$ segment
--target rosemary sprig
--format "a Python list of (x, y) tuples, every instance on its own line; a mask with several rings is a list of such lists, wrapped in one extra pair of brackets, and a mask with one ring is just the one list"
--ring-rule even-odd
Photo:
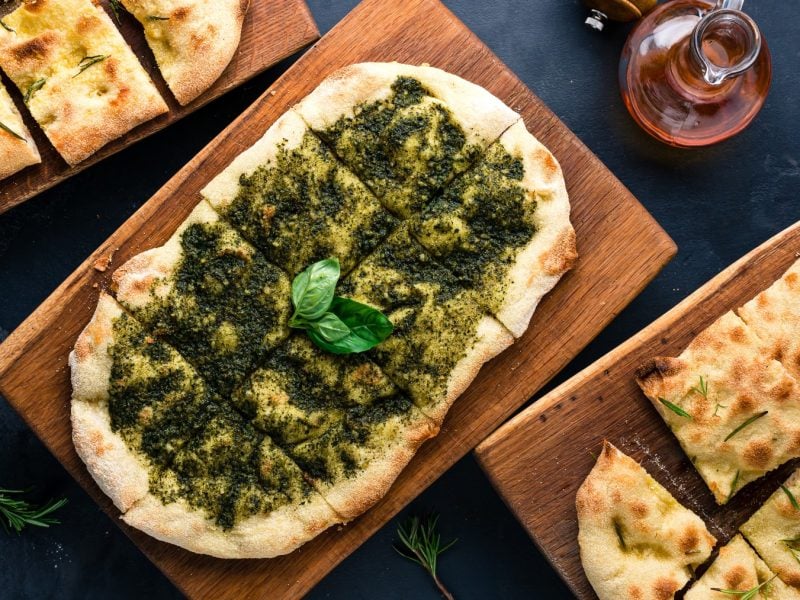
[(62, 507), (67, 503), (67, 499), (63, 498), (57, 501), (51, 501), (39, 507), (32, 505), (24, 499), (12, 497), (15, 495), (25, 493), (21, 490), (0, 489), (0, 514), (3, 518), (0, 522), (4, 530), (8, 533), (12, 530), (19, 534), (26, 526), (47, 527), (51, 525), (60, 524), (58, 520), (50, 516), (54, 512)]
[(26, 139), (22, 136), (13, 130), (2, 122), (0, 122), (0, 128), (19, 140), (26, 141)]
[(729, 595), (738, 596), (742, 600), (751, 600), (759, 594), (760, 590), (773, 581), (778, 576), (774, 574), (771, 578), (748, 590), (737, 590), (717, 588), (710, 588), (714, 591)]
[(90, 67), (107, 59), (110, 55), (93, 55), (91, 56), (86, 56), (80, 61), (78, 65), (79, 71), (72, 77), (75, 78), (81, 74)]
[(704, 397), (704, 399), (708, 400), (708, 383), (706, 379), (701, 375), (699, 377), (699, 385), (690, 387), (690, 391), (693, 391)]
[(794, 552), (800, 551), (800, 536), (789, 539), (785, 539), (779, 540), (786, 545), (788, 549)]
[(420, 565), (429, 573), (440, 592), (447, 600), (453, 600), (453, 596), (437, 576), (437, 558), (456, 543), (455, 539), (444, 545), (441, 544), (441, 536), (436, 530), (439, 515), (430, 515), (421, 519), (415, 515), (398, 527), (397, 534), (405, 548), (400, 548), (395, 545), (394, 549), (402, 556)]
[(120, 14), (121, 4), (120, 0), (109, 0), (109, 4), (114, 15), (116, 21), (120, 24)]
[(732, 432), (728, 434), (724, 441), (728, 441), (729, 440), (742, 430), (754, 422), (768, 414), (768, 411), (764, 411), (749, 418), (741, 424), (735, 428)]
[(692, 419), (692, 416), (686, 411), (680, 407), (673, 403), (663, 398), (659, 397), (658, 400), (671, 411), (682, 417)]
[(627, 550), (627, 545), (624, 536), (621, 524), (617, 521), (615, 519), (613, 523), (615, 532), (618, 538), (620, 545), (623, 550)]
[(149, 15), (145, 18), (150, 21), (166, 21), (170, 20), (170, 18), (156, 15)]
[(13, 33), (15, 33), (15, 30), (8, 25), (1, 19), (0, 20), (0, 26), (1, 26), (7, 31)]
[(788, 498), (790, 502), (794, 509), (800, 511), (800, 504), (794, 495), (791, 491), (786, 485), (781, 485), (781, 488)]
[(734, 478), (732, 482), (730, 491), (728, 495), (728, 500), (734, 495), (740, 476), (740, 470), (737, 470), (735, 474)]
[(24, 103), (28, 104), (36, 92), (42, 89), (46, 83), (46, 78), (42, 78), (33, 82), (28, 88), (25, 94), (24, 99)]

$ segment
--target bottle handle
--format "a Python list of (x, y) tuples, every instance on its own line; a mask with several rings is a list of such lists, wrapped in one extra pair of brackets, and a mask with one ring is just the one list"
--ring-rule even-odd
[[(752, 67), (759, 55), (761, 49), (762, 41), (760, 30), (752, 18), (740, 10), (726, 7), (735, 5), (742, 6), (744, 0), (717, 0), (717, 7), (726, 6), (722, 8), (715, 8), (704, 15), (697, 23), (692, 33), (691, 40), (691, 52), (701, 69), (705, 81), (710, 85), (716, 86), (720, 85), (726, 80), (740, 75)], [(737, 40), (746, 50), (738, 61), (732, 65), (722, 66), (714, 63), (705, 53), (703, 47), (703, 41), (707, 34), (719, 28), (726, 29), (729, 36), (735, 36)]]

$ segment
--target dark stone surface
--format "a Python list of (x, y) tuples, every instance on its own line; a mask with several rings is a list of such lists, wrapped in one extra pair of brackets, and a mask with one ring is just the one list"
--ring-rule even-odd
[[(584, 30), (579, 0), (447, 0), (452, 10), (513, 69), (643, 202), (680, 246), (679, 255), (628, 309), (557, 378), (557, 384), (631, 336), (737, 258), (798, 219), (800, 63), (794, 2), (748, 2), (746, 6), (762, 27), (773, 54), (775, 76), (770, 97), (755, 123), (737, 138), (713, 148), (690, 152), (669, 149), (646, 137), (630, 120), (619, 98), (616, 80), (617, 61), (628, 28), (612, 25), (603, 36)], [(289, 65), (291, 60), (176, 125), (0, 217), (0, 340), (9, 333), (102, 241), (175, 172), (244, 109)], [(172, 598), (180, 595), (72, 480), (5, 402), (0, 401), (0, 487), (35, 487), (34, 497), (68, 496), (70, 503), (60, 514), (64, 524), (48, 530), (26, 531), (21, 537), (0, 534), (0, 598)], [(499, 499), (472, 458), (468, 456), (411, 504), (410, 511), (440, 510), (443, 536), (460, 538), (456, 545), (440, 562), (440, 575), (459, 598), (567, 598), (569, 593)], [(396, 522), (392, 522), (361, 547), (315, 589), (311, 598), (436, 598), (436, 593), (420, 568), (396, 556), (391, 548)], [(322, 31), (327, 31), (356, 4), (353, 0), (309, 0)]]

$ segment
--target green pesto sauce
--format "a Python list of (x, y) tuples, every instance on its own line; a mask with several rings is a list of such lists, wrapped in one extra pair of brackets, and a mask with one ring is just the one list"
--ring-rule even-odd
[(498, 310), (506, 293), (506, 277), (518, 254), (531, 240), (536, 232), (535, 218), (536, 202), (520, 184), (524, 174), (524, 168), (520, 159), (512, 156), (499, 144), (494, 144), (476, 167), (458, 178), (417, 218), (410, 223), (411, 232), (463, 285), (479, 292), (483, 304), (490, 310)]
[(261, 166), (250, 175), (242, 175), (237, 195), (225, 212), (225, 217), (270, 260), (294, 275), (310, 264), (332, 256), (339, 258), (345, 272), (373, 249), (396, 225), (396, 221), (353, 174), (346, 170), (313, 134), (307, 133), (299, 146), (290, 150), (280, 149), (274, 164)]
[[(381, 443), (381, 425), (390, 419), (407, 414), (411, 409), (412, 403), (394, 387), (377, 368), (361, 355), (341, 356), (327, 355), (296, 337), (286, 345), (273, 352), (263, 368), (258, 370), (236, 395), (235, 402), (254, 418), (254, 422), (273, 438), (306, 473), (318, 480), (330, 483), (352, 476), (362, 465), (357, 458), (365, 448), (378, 449)], [(278, 388), (287, 401), (259, 406), (264, 400), (259, 394), (259, 389), (273, 391)]]
[(264, 354), (288, 335), (287, 323), (290, 298), (288, 278), (278, 269), (268, 263), (262, 255), (247, 245), (223, 223), (189, 225), (181, 237), (183, 257), (174, 274), (173, 288), (165, 299), (154, 298), (145, 310), (136, 314), (159, 336), (163, 336), (192, 363), (215, 390), (226, 396), (251, 371)]
[(436, 192), (456, 174), (465, 170), (477, 156), (479, 149), (467, 143), (465, 133), (446, 107), (435, 100), (416, 78), (400, 77), (392, 85), (392, 93), (385, 99), (357, 107), (355, 116), (342, 118), (320, 134), (332, 147), (339, 157), (363, 179), (388, 208), (403, 218), (408, 218), (427, 204)]

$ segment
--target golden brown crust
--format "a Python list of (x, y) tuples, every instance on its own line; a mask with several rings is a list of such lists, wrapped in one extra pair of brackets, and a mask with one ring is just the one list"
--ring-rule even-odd
[(0, 130), (0, 179), (5, 178), (28, 166), (40, 163), (41, 159), (38, 150), (30, 133), (24, 123), (20, 114), (2, 83), (0, 82)]
[(27, 106), (57, 150), (71, 166), (79, 163), (102, 147), (140, 124), (166, 112), (167, 107), (149, 77), (108, 16), (89, 0), (39, 0), (34, 3), (25, 3), (3, 20), (14, 31), (0, 30), (0, 65), (26, 97)]
[[(697, 336), (678, 358), (656, 357), (637, 370), (637, 382), (671, 429), (720, 504), (724, 503), (745, 485), (800, 453), (800, 388), (794, 378), (776, 361), (769, 359), (761, 341), (743, 321), (730, 311)], [(689, 415), (679, 414), (670, 404)]]
[(661, 600), (672, 597), (691, 578), (691, 569), (703, 563), (710, 555), (716, 541), (699, 517), (681, 505), (637, 463), (606, 441), (603, 450), (594, 467), (578, 491), (576, 501), (581, 559), (586, 575), (601, 600)]
[(181, 105), (188, 104), (209, 88), (218, 79), (230, 62), (239, 46), (244, 19), (249, 5), (249, 0), (122, 0), (123, 6), (143, 24), (145, 35), (167, 84)]

